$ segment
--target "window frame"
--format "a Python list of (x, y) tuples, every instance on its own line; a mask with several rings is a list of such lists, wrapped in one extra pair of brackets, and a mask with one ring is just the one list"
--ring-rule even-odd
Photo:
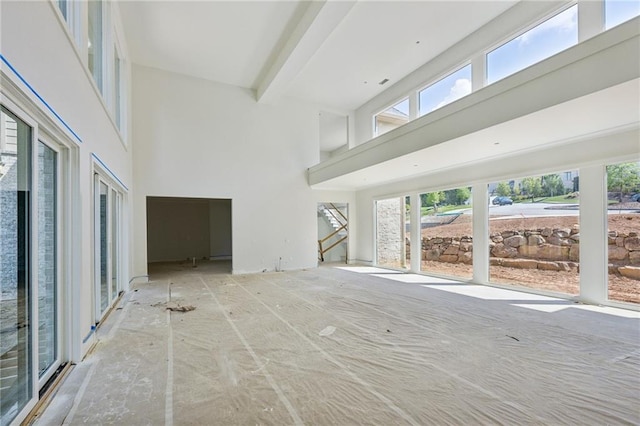
[[(100, 160), (93, 157), (91, 170), (92, 176), (92, 233), (93, 283), (92, 287), (93, 297), (93, 311), (92, 316), (94, 324), (99, 325), (113, 306), (120, 292), (125, 289), (123, 277), (125, 269), (123, 264), (125, 245), (121, 242), (126, 241), (126, 234), (124, 226), (124, 207), (127, 191), (114, 177), (112, 172), (105, 166), (99, 163)], [(100, 303), (100, 231), (99, 208), (100, 184), (105, 184), (107, 188), (107, 213), (106, 227), (107, 245), (106, 249), (107, 257), (107, 307), (102, 311)], [(112, 282), (113, 248), (112, 220), (114, 213), (117, 217), (117, 248), (116, 253), (117, 270), (116, 285), (117, 289), (115, 297), (111, 291)], [(112, 202), (111, 193), (112, 189), (116, 192), (117, 204), (115, 210)]]
[[(607, 25), (607, 3), (612, 4), (611, 0), (602, 0), (602, 30), (607, 31), (625, 23), (631, 20), (640, 16), (640, 14), (632, 16), (622, 21), (616, 23), (612, 25)], [(618, 3), (620, 2), (615, 2)]]
[(56, 153), (56, 185), (55, 200), (56, 204), (55, 209), (56, 218), (55, 225), (56, 230), (55, 235), (55, 240), (56, 254), (55, 258), (56, 270), (56, 299), (55, 303), (56, 309), (56, 356), (54, 361), (39, 378), (39, 386), (43, 387), (62, 363), (63, 354), (65, 354), (64, 347), (64, 317), (62, 313), (64, 307), (61, 296), (64, 295), (63, 280), (62, 270), (63, 266), (62, 260), (64, 253), (64, 247), (62, 239), (63, 219), (63, 207), (65, 193), (63, 186), (63, 161), (65, 158), (63, 148), (59, 143), (54, 142), (54, 139), (45, 132), (39, 132), (36, 144), (41, 143)]
[[(417, 113), (416, 119), (427, 115), (435, 110), (420, 114), (420, 93), (459, 71), (467, 67), (470, 67), (471, 77), (471, 92), (463, 97), (466, 97), (474, 92), (473, 83), (473, 65), (471, 59), (469, 59), (461, 64), (454, 67), (450, 68), (448, 72), (443, 73), (439, 74), (436, 78), (430, 80), (430, 82), (418, 87), (415, 91), (417, 94), (417, 107), (416, 105)], [(449, 104), (456, 101), (452, 101), (442, 106), (450, 105)], [(436, 110), (442, 108), (443, 107), (436, 108)]]
[(407, 114), (408, 120), (406, 124), (412, 121), (411, 116), (411, 99), (412, 97), (410, 93), (406, 95), (401, 97), (397, 100), (373, 115), (372, 118), (372, 134), (376, 137), (383, 135), (390, 131), (380, 134), (379, 132), (378, 134), (377, 117), (386, 111), (406, 101), (408, 102), (409, 108), (409, 113)]
[(578, 0), (574, 0), (565, 4), (551, 12), (523, 27), (513, 32), (508, 36), (501, 39), (480, 52), (484, 58), (483, 87), (489, 86), (512, 76), (553, 56), (566, 50), (564, 49), (511, 73), (489, 83), (489, 54), (504, 46), (553, 18), (561, 14), (571, 8), (577, 5), (576, 20), (576, 25), (577, 41), (572, 47), (580, 44), (579, 17), (579, 13), (580, 5)]
[[(72, 208), (69, 207), (71, 190), (69, 177), (72, 172), (69, 151), (77, 146), (69, 139), (65, 139), (66, 133), (46, 121), (49, 117), (29, 101), (26, 105), (19, 101), (24, 96), (16, 90), (9, 87), (1, 89), (0, 105), (31, 128), (30, 146), (31, 152), (29, 177), (32, 180), (29, 199), (30, 208), (29, 217), (29, 271), (30, 301), (29, 312), (32, 329), (29, 337), (31, 378), (29, 384), (32, 397), (11, 422), (20, 424), (40, 400), (39, 392), (63, 362), (72, 358), (71, 336), (76, 326), (70, 318), (75, 306), (70, 298), (72, 284), (71, 273), (67, 268), (67, 264), (73, 256), (72, 247), (68, 232), (62, 232), (66, 228), (71, 229)], [(38, 186), (37, 181), (39, 166), (37, 150), (39, 142), (56, 152), (56, 241), (56, 303), (56, 356), (54, 361), (41, 376), (39, 372), (39, 312), (38, 308), (39, 276), (38, 266), (40, 259), (38, 251)]]

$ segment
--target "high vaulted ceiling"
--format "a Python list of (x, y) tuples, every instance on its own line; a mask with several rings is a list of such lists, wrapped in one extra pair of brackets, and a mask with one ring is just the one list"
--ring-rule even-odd
[[(407, 75), (515, 4), (517, 0), (485, 1), (312, 1), (121, 1), (120, 7), (131, 58), (135, 63), (256, 90), (258, 101), (270, 101), (282, 96), (295, 97), (341, 111), (353, 110)], [(384, 86), (378, 83), (384, 79), (390, 79)]]

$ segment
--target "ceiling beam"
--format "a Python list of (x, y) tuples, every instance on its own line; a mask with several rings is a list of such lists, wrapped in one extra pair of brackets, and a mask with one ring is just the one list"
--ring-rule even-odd
[(256, 94), (257, 101), (263, 103), (271, 102), (282, 95), (288, 84), (295, 78), (356, 3), (356, 1), (333, 1), (323, 0), (321, 1), (311, 1), (296, 26), (293, 30), (282, 48), (275, 57), (257, 87)]

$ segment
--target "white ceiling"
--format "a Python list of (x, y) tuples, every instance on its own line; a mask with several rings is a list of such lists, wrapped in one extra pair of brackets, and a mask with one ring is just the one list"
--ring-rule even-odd
[[(515, 4), (517, 1), (359, 1), (315, 54), (290, 86), (288, 94), (303, 99), (308, 99), (323, 105), (345, 110), (355, 109), (479, 28)], [(386, 78), (390, 81), (383, 86), (378, 83)]]
[[(290, 96), (313, 102), (335, 110), (348, 111), (358, 107), (515, 4), (517, 0), (483, 1), (349, 1), (313, 2), (265, 0), (261, 1), (120, 1), (120, 7), (128, 46), (134, 63), (252, 89), (260, 89), (273, 83), (269, 76), (281, 74), (280, 82), (276, 80), (279, 95)], [(377, 83), (384, 78), (391, 80), (384, 87)]]
[(296, 20), (304, 5), (297, 1), (259, 1), (253, 2), (233, 1), (119, 1), (127, 44), (134, 63), (246, 88), (255, 88), (258, 78), (280, 40), (289, 29), (290, 22)]

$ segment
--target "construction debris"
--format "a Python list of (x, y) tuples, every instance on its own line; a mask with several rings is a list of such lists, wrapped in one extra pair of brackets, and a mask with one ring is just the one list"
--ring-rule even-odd
[(166, 309), (171, 311), (174, 312), (187, 312), (192, 311), (196, 309), (196, 307), (192, 305), (185, 305), (183, 306), (177, 303), (170, 302), (169, 304), (168, 302)]

